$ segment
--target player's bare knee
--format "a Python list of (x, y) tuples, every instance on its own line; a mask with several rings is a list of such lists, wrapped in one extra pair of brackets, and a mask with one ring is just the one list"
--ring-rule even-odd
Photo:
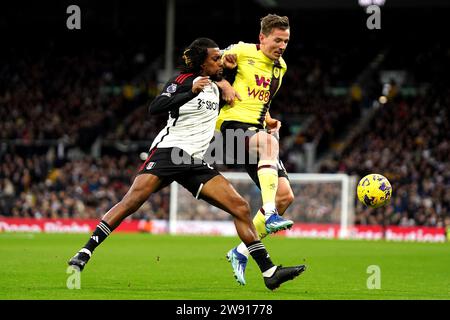
[(277, 158), (279, 151), (279, 145), (277, 140), (271, 135), (264, 132), (262, 132), (258, 134), (258, 151), (262, 159), (273, 159)]
[(250, 206), (248, 202), (241, 198), (241, 199), (238, 200), (233, 207), (234, 214), (242, 219), (250, 219), (251, 214), (251, 210)]

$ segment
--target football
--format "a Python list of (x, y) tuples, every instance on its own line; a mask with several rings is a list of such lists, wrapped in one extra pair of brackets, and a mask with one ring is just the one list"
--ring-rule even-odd
[(360, 202), (369, 207), (373, 208), (377, 208), (381, 207), (385, 205), (390, 201), (392, 193), (392, 188), (390, 183), (387, 178), (382, 175), (378, 174), (369, 174), (362, 178), (359, 182), (357, 188), (357, 195)]

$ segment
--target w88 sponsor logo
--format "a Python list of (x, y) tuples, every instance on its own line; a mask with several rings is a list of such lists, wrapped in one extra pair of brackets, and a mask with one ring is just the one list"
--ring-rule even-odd
[(253, 98), (266, 103), (269, 101), (270, 97), (270, 91), (258, 89), (257, 91), (255, 88), (251, 89), (248, 86), (248, 96)]

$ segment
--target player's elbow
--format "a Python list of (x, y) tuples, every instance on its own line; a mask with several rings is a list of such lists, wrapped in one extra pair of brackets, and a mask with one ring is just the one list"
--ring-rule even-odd
[(160, 109), (159, 111), (160, 107), (159, 109), (157, 102), (156, 104), (154, 99), (153, 101), (148, 104), (148, 112), (150, 115), (154, 115), (159, 113)]

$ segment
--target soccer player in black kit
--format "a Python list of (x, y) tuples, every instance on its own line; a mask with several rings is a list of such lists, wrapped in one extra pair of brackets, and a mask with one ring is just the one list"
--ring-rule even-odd
[[(168, 81), (161, 94), (149, 104), (149, 114), (168, 113), (169, 117), (166, 127), (157, 135), (150, 148), (148, 157), (139, 170), (130, 188), (122, 200), (110, 209), (103, 217), (87, 243), (69, 260), (68, 264), (83, 269), (91, 257), (94, 250), (128, 216), (134, 213), (154, 193), (174, 181), (179, 183), (192, 193), (195, 198), (200, 198), (232, 215), (237, 232), (261, 270), (266, 287), (271, 290), (278, 288), (282, 283), (295, 278), (305, 270), (305, 265), (289, 267), (274, 266), (264, 246), (259, 239), (251, 218), (249, 205), (220, 173), (203, 161), (203, 157), (214, 134), (214, 130), (219, 111), (220, 91), (215, 82), (221, 80), (223, 70), (220, 51), (216, 42), (206, 38), (198, 38), (188, 46), (183, 55), (185, 65), (182, 72)], [(174, 161), (174, 156), (184, 154), (183, 162)]]

